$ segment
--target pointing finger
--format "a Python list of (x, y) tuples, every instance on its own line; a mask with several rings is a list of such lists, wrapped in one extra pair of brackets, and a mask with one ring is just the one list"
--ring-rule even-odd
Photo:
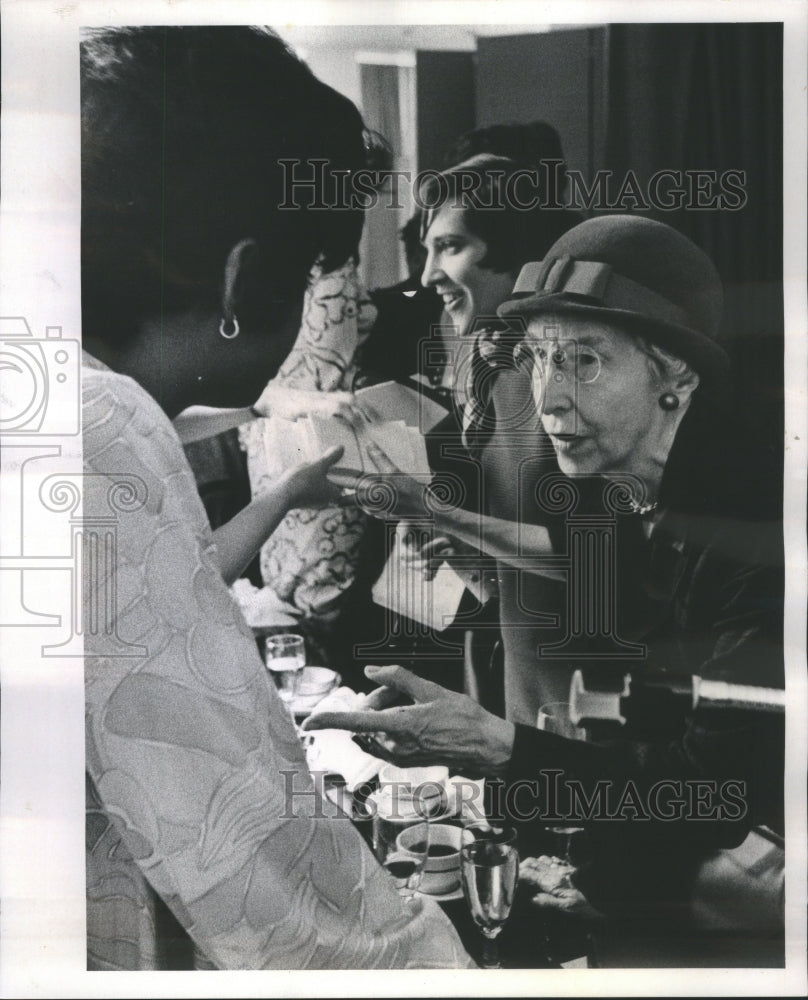
[(313, 464), (321, 465), (325, 471), (336, 462), (344, 454), (344, 446), (340, 445), (336, 445), (331, 447), (317, 458)]
[(435, 683), (421, 678), (400, 666), (369, 666), (365, 668), (365, 675), (377, 683), (403, 692), (411, 696), (415, 702), (428, 702), (450, 693), (446, 689)]

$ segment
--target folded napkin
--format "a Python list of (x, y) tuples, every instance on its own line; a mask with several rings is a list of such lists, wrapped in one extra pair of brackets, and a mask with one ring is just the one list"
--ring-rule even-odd
[[(350, 792), (375, 777), (384, 762), (360, 749), (353, 741), (351, 732), (335, 729), (313, 730), (306, 735), (311, 738), (306, 751), (309, 770), (332, 772), (342, 776)], [(344, 686), (336, 689), (319, 702), (312, 712), (312, 716), (325, 711), (350, 711), (361, 710), (365, 703), (365, 697)]]
[(447, 815), (460, 816), (465, 822), (476, 823), (486, 822), (485, 808), (484, 779), (472, 779), (459, 775), (455, 775), (448, 778), (445, 785), (447, 797)]

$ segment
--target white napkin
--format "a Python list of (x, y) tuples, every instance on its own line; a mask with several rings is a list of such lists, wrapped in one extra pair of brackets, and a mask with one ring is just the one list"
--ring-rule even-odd
[[(309, 770), (333, 772), (341, 775), (345, 780), (347, 789), (352, 792), (359, 786), (375, 777), (384, 762), (360, 749), (352, 740), (352, 734), (344, 729), (311, 730), (308, 735), (311, 739), (306, 751)], [(312, 717), (325, 711), (360, 711), (365, 705), (365, 697), (344, 686), (332, 692), (319, 702), (313, 712)]]
[(466, 821), (476, 823), (486, 822), (484, 794), (484, 779), (471, 779), (458, 775), (448, 777), (445, 787), (447, 795), (447, 815), (459, 816)]

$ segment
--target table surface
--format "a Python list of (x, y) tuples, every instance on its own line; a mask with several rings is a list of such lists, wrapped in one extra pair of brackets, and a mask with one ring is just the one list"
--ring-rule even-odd
[[(530, 903), (531, 892), (524, 886), (519, 886), (508, 921), (498, 937), (500, 957), (503, 968), (516, 969), (534, 968), (538, 969), (559, 968), (561, 963), (573, 960), (592, 952), (588, 925), (573, 917), (542, 911)], [(464, 946), (472, 958), (479, 963), (482, 956), (482, 933), (474, 923), (465, 900), (461, 897), (447, 900), (435, 899), (452, 922)], [(372, 824), (367, 821), (354, 824), (372, 849)], [(441, 821), (461, 825), (459, 819)]]
[[(500, 960), (504, 969), (558, 969), (568, 962), (580, 966), (582, 958), (589, 967), (622, 969), (645, 968), (783, 968), (783, 936), (766, 937), (739, 930), (710, 930), (680, 922), (674, 924), (651, 921), (626, 925), (616, 921), (590, 922), (565, 914), (538, 908), (531, 903), (532, 891), (520, 884), (508, 922), (498, 937)], [(482, 934), (474, 923), (464, 898), (436, 900), (452, 922), (468, 954), (479, 964), (482, 956)], [(372, 823), (366, 821), (355, 824), (371, 848)], [(448, 820), (460, 826), (460, 819)]]

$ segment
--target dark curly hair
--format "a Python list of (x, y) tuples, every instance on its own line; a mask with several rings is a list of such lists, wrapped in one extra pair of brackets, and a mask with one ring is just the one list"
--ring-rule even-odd
[(523, 207), (542, 195), (536, 184), (536, 171), (527, 164), (492, 154), (478, 154), (440, 173), (427, 175), (420, 189), (420, 202), (427, 207), (420, 214), (420, 233), (422, 242), (437, 213), (448, 204), (461, 206), (467, 228), (486, 243), (487, 253), (479, 265), (498, 272), (517, 273), (526, 261), (541, 260), (549, 247), (565, 232), (582, 220), (578, 213), (564, 209), (537, 206), (530, 208)]
[[(215, 308), (220, 300), (223, 268), (229, 249), (241, 239), (252, 238), (259, 244), (247, 302), (239, 305), (240, 317), (249, 322), (271, 310), (274, 303), (302, 296), (310, 267), (317, 259), (329, 270), (356, 253), (363, 221), (361, 208), (337, 211), (312, 208), (315, 192), (321, 204), (336, 196), (337, 171), (353, 171), (366, 167), (373, 144), (353, 103), (320, 81), (272, 31), (262, 28), (218, 26), (210, 27), (154, 27), (87, 30), (81, 44), (82, 154), (82, 303), (84, 331), (107, 341), (131, 337), (143, 318), (196, 307)], [(327, 161), (318, 190), (295, 190), (299, 207), (281, 210), (288, 189), (289, 169), (281, 160), (300, 161), (297, 177), (313, 177), (312, 160)]]

